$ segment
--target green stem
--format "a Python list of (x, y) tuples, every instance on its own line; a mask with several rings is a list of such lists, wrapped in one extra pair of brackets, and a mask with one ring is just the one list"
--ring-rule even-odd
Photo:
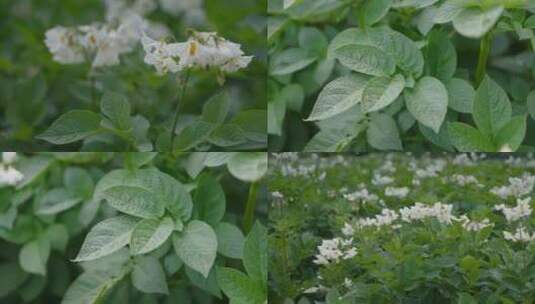
[(90, 74), (89, 77), (90, 84), (91, 88), (91, 106), (92, 106), (94, 110), (98, 110), (98, 107), (96, 93), (96, 80), (95, 76)]
[(248, 198), (246, 205), (246, 206), (243, 223), (243, 229), (245, 233), (248, 233), (252, 227), (254, 219), (254, 215), (256, 208), (256, 199), (259, 185), (258, 182), (254, 182), (250, 184)]
[(178, 122), (180, 106), (180, 102), (185, 98), (185, 96), (187, 89), (187, 85), (189, 80), (190, 74), (190, 70), (186, 70), (186, 73), (182, 82), (182, 90), (180, 96), (176, 101), (175, 115), (170, 137), (171, 138), (170, 143), (170, 151), (173, 151), (175, 136), (176, 138), (176, 132), (175, 134), (177, 124)]
[(475, 79), (476, 81), (476, 85), (478, 88), (484, 78), (486, 74), (486, 68), (491, 46), (492, 38), (492, 34), (489, 32), (483, 36), (480, 43), (480, 49), (478, 62)]
[(358, 23), (360, 28), (364, 30), (366, 30), (366, 19), (364, 7), (364, 1), (358, 8)]

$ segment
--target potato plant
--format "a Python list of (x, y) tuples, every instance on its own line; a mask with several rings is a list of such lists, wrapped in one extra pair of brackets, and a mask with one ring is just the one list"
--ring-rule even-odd
[(395, 0), (354, 1), (338, 0), (270, 0), (268, 5), (269, 27), (268, 132), (270, 136), (270, 148), (274, 151), (332, 151), (421, 150), (505, 152), (534, 150), (535, 95), (534, 86), (535, 4), (528, 0), (489, 0), (482, 1), (436, 0), (427, 1)]
[(413, 155), (409, 154), (325, 155), (280, 153), (272, 156), (269, 174), (269, 188), (271, 192), (271, 210), (269, 215), (270, 271), (270, 301), (277, 303), (322, 303), (331, 304), (368, 303), (531, 303), (535, 296), (535, 218), (533, 213), (535, 180), (535, 160), (532, 155), (519, 155), (515, 157), (487, 156), (479, 154)]
[(261, 222), (266, 213), (263, 180), (267, 167), (266, 153), (245, 152), (225, 153), (188, 153), (176, 155), (150, 152), (122, 153), (58, 152), (54, 153), (21, 154), (5, 153), (0, 173), (0, 284), (0, 302), (5, 303), (223, 303), (267, 303), (267, 232)]
[(19, 1), (9, 0), (0, 3), (0, 114), (0, 145), (16, 151), (197, 151), (227, 151), (261, 150), (267, 147), (265, 81), (266, 74), (265, 37), (266, 24), (261, 17), (266, 13), (264, 1), (250, 1), (244, 4), (231, 0), (218, 1), (142, 0), (41, 1), (29, 0)]

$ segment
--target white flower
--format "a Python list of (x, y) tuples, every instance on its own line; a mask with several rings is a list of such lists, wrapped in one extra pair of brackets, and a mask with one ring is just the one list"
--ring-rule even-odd
[(468, 231), (472, 231), (476, 232), (488, 227), (495, 225), (489, 222), (491, 221), (487, 218), (481, 221), (471, 221), (466, 215), (462, 215), (461, 217), (453, 219), (460, 222), (461, 222), (462, 227), (466, 230)]
[(349, 239), (333, 238), (334, 239), (322, 240), (322, 244), (317, 247), (319, 253), (315, 257), (314, 263), (320, 265), (326, 265), (334, 262), (336, 263), (343, 259), (344, 260), (352, 258), (357, 255), (357, 249), (352, 246), (353, 239), (351, 238)]
[(91, 60), (93, 67), (109, 66), (120, 64), (119, 56), (124, 53), (130, 52), (139, 40), (143, 31), (146, 27), (142, 19), (136, 15), (130, 15), (129, 17), (125, 17), (117, 28), (113, 28), (108, 25), (96, 24), (79, 26), (75, 28), (67, 28), (59, 26), (51, 29), (46, 32), (45, 43), (53, 55), (55, 60), (61, 63), (66, 64), (82, 63), (86, 60)]
[(135, 15), (144, 16), (155, 10), (157, 8), (157, 4), (155, 0), (136, 0), (132, 1), (120, 0), (105, 0), (106, 12), (106, 20), (110, 22), (121, 20), (126, 17), (131, 15)]
[(440, 222), (444, 224), (451, 224), (453, 217), (451, 212), (452, 212), (453, 205), (443, 204), (438, 202), (430, 206), (428, 206), (421, 203), (415, 203), (414, 206), (401, 208), (399, 211), (401, 215), (402, 220), (406, 222), (411, 222), (417, 220), (421, 220), (426, 218), (430, 218), (434, 217)]
[(354, 231), (353, 227), (349, 224), (348, 223), (344, 223), (344, 227), (342, 229), (342, 233), (346, 236), (353, 236), (354, 232)]
[(529, 231), (528, 233), (524, 227), (521, 226), (516, 229), (515, 234), (505, 231), (503, 232), (505, 240), (510, 240), (514, 242), (529, 242), (535, 240), (535, 233), (534, 233), (530, 235)]
[(343, 284), (346, 288), (350, 288), (353, 284), (352, 280), (348, 278), (345, 278), (344, 280), (344, 284)]
[(2, 155), (2, 160), (4, 164), (8, 165), (12, 164), (17, 160), (17, 156), (16, 152), (3, 152)]
[(243, 56), (243, 52), (240, 45), (226, 40), (220, 37), (215, 33), (207, 32), (196, 32), (191, 35), (186, 42), (167, 44), (153, 40), (146, 36), (143, 37), (142, 42), (146, 53), (145, 62), (148, 64), (154, 65), (159, 73), (174, 72), (189, 68), (216, 68), (223, 72), (233, 72), (245, 67), (252, 61), (252, 56)]
[(78, 36), (75, 29), (68, 28), (60, 26), (58, 26), (48, 30), (45, 34), (45, 44), (53, 55), (53, 59), (58, 62), (65, 64), (82, 63), (84, 60), (83, 48), (79, 45)]
[(391, 177), (387, 176), (383, 176), (377, 173), (373, 175), (372, 184), (378, 186), (383, 186), (391, 183), (395, 180)]
[(20, 182), (23, 178), (23, 174), (11, 166), (0, 166), (0, 186), (4, 186), (8, 185), (10, 186), (14, 186)]
[(409, 192), (409, 188), (407, 187), (398, 187), (400, 188), (392, 187), (387, 187), (385, 190), (385, 196), (387, 196), (396, 197), (401, 199), (405, 198), (408, 194)]
[(344, 194), (343, 197), (348, 200), (351, 201), (356, 201), (371, 202), (376, 201), (378, 200), (378, 196), (372, 193), (368, 192), (368, 190), (364, 188), (364, 189), (359, 190), (352, 193)]
[(510, 208), (503, 204), (497, 205), (493, 209), (502, 211), (508, 222), (512, 222), (524, 217), (528, 216), (532, 213), (532, 209), (530, 205), (531, 198), (527, 198), (523, 199), (517, 199), (517, 206)]
[(492, 193), (504, 199), (508, 198), (510, 196), (516, 197), (516, 198), (524, 196), (530, 193), (533, 189), (535, 185), (535, 175), (525, 174), (523, 176), (517, 177), (510, 177), (508, 180), (510, 184), (500, 187), (495, 187), (490, 190)]

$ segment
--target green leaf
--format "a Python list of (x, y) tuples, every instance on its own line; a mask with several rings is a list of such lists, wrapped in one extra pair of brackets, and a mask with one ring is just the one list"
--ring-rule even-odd
[(341, 64), (354, 71), (375, 76), (387, 76), (392, 75), (395, 71), (395, 63), (393, 58), (382, 50), (374, 46), (351, 44), (353, 45), (348, 45), (337, 48), (334, 52), (335, 58), (339, 60)]
[(287, 75), (296, 72), (305, 68), (317, 60), (317, 58), (308, 54), (307, 50), (300, 48), (290, 48), (274, 55), (273, 56), (270, 61), (270, 75), (277, 76)]
[(527, 98), (527, 104), (528, 112), (532, 119), (535, 120), (535, 91), (531, 91)]
[[(132, 171), (128, 170), (114, 170), (101, 178), (96, 187), (94, 196), (99, 199), (104, 199), (111, 194), (115, 206), (119, 207), (121, 211), (133, 213), (140, 215), (152, 217), (158, 217), (163, 214), (161, 205), (165, 207), (173, 214), (181, 219), (186, 220), (190, 218), (193, 206), (191, 196), (185, 187), (173, 177), (154, 168), (140, 169)], [(137, 189), (135, 193), (142, 193), (148, 199), (143, 201), (138, 198), (135, 199), (135, 204), (128, 200), (132, 194), (128, 194), (123, 197), (119, 196), (126, 188), (131, 189)], [(153, 202), (156, 206), (148, 205), (144, 205), (144, 202)], [(110, 191), (109, 188), (117, 188)], [(116, 189), (119, 193), (113, 193)]]
[(202, 120), (206, 122), (218, 125), (224, 122), (230, 108), (230, 99), (228, 95), (228, 92), (224, 90), (213, 96), (204, 104), (202, 114)]
[(241, 127), (244, 132), (247, 139), (258, 142), (267, 142), (267, 114), (265, 110), (245, 110), (247, 111), (242, 111), (237, 114), (234, 117), (231, 122)]
[(396, 123), (389, 115), (380, 113), (373, 116), (372, 117), (366, 133), (368, 143), (374, 148), (380, 150), (402, 150), (402, 144), (400, 138), (398, 129)]
[(130, 242), (130, 250), (133, 255), (145, 254), (154, 250), (161, 246), (169, 237), (173, 231), (175, 226), (173, 221), (170, 217), (166, 217), (161, 220), (153, 219), (145, 219), (138, 222), (133, 231)]
[(186, 267), (186, 274), (191, 283), (201, 289), (206, 291), (215, 296), (221, 299), (221, 294), (220, 289), (218, 285), (216, 275), (216, 271), (215, 267), (211, 270), (207, 278), (203, 277), (203, 275), (195, 271), (188, 267)]
[(440, 31), (432, 31), (428, 36), (428, 42), (426, 50), (426, 70), (428, 74), (446, 83), (453, 77), (457, 67), (457, 54), (455, 49), (446, 32)]
[(526, 132), (526, 116), (515, 116), (506, 124), (499, 130), (495, 137), (495, 142), (499, 150), (511, 151), (513, 152), (517, 150), (520, 146), (524, 139)]
[(131, 108), (130, 104), (125, 96), (121, 94), (112, 92), (105, 92), (101, 100), (100, 106), (102, 114), (106, 116), (111, 122), (113, 126), (117, 129), (125, 131), (132, 129), (132, 121), (130, 116), (131, 112)]
[(419, 123), (418, 125), (420, 131), (424, 137), (430, 141), (434, 144), (448, 151), (453, 152), (453, 147), (450, 141), (448, 130), (448, 123), (443, 123), (438, 133), (436, 133), (431, 129)]
[(75, 304), (98, 303), (102, 301), (107, 291), (113, 287), (119, 280), (112, 278), (106, 274), (101, 272), (84, 272), (70, 285), (63, 298), (61, 304)]
[(217, 126), (214, 124), (199, 120), (185, 127), (181, 131), (176, 137), (173, 149), (175, 151), (185, 151), (191, 149), (207, 140), (212, 132)]
[(66, 188), (72, 193), (83, 198), (89, 198), (93, 195), (94, 185), (94, 181), (86, 170), (76, 167), (69, 167), (64, 171), (63, 182)]
[(399, 8), (408, 7), (412, 7), (416, 9), (420, 9), (434, 4), (440, 0), (397, 0), (395, 1), (394, 2), (393, 7)]
[(237, 153), (232, 156), (227, 163), (228, 170), (233, 176), (240, 180), (248, 182), (254, 182), (259, 180), (266, 174), (268, 166), (267, 153), (263, 152), (240, 152), (242, 153)]
[(46, 230), (43, 236), (50, 244), (53, 249), (63, 252), (67, 245), (69, 238), (69, 234), (65, 225), (61, 224), (51, 224)]
[(461, 1), (455, 0), (446, 0), (443, 4), (439, 6), (437, 11), (434, 17), (434, 23), (440, 24), (447, 23), (453, 21), (456, 16), (464, 9), (462, 5)]
[(494, 26), (505, 9), (501, 5), (482, 9), (484, 8), (475, 7), (465, 8), (457, 14), (453, 20), (453, 27), (462, 35), (471, 38), (480, 38)]
[(457, 78), (453, 78), (445, 84), (448, 92), (448, 106), (452, 109), (458, 112), (463, 113), (472, 113), (473, 109), (473, 104), (475, 96), (475, 91), (473, 87), (466, 81), (462, 79)]
[(36, 214), (41, 215), (51, 215), (56, 214), (69, 209), (73, 207), (82, 201), (82, 198), (76, 196), (71, 193), (64, 188), (55, 188), (45, 193), (40, 197), (37, 200)]
[(225, 214), (226, 204), (226, 199), (224, 191), (220, 184), (212, 175), (204, 174), (199, 180), (194, 199), (196, 213), (199, 219), (206, 222), (214, 227), (219, 223)]
[(418, 121), (424, 125), (429, 127), (437, 133), (438, 133), (447, 113), (448, 99), (448, 94), (444, 85), (436, 78), (425, 76), (418, 81), (413, 89), (406, 90), (404, 95), (407, 108), (416, 119)]
[(361, 9), (364, 10), (363, 14), (365, 17), (365, 21), (367, 25), (371, 25), (381, 20), (388, 12), (392, 4), (393, 0), (376, 0), (374, 1), (366, 1)]
[(267, 112), (268, 118), (268, 134), (281, 135), (282, 133), (284, 118), (286, 114), (286, 100), (280, 97), (280, 95), (276, 95), (272, 100), (268, 101), (267, 109), (268, 113)]
[(298, 36), (299, 48), (305, 49), (314, 54), (318, 55), (322, 55), (328, 47), (328, 42), (326, 36), (321, 31), (314, 27), (302, 27), (299, 32)]
[(25, 244), (22, 248), (19, 254), (19, 260), (21, 268), (27, 272), (42, 275), (44, 276), (46, 273), (46, 268), (51, 249), (49, 241), (44, 238), (40, 238)]
[(125, 153), (124, 155), (124, 159), (127, 167), (134, 169), (136, 169), (142, 167), (142, 166), (147, 164), (153, 160), (158, 154), (157, 152), (137, 152), (135, 153)]
[(243, 254), (243, 264), (249, 276), (255, 280), (259, 280), (262, 282), (267, 283), (268, 271), (268, 254), (267, 231), (265, 227), (261, 223), (257, 221), (247, 236), (245, 240)]
[(5, 262), (0, 263), (0, 273), (2, 273), (2, 276), (0, 276), (0, 299), (17, 290), (26, 280), (29, 275), (21, 269), (16, 261), (14, 261), (9, 263)]
[(266, 293), (265, 288), (260, 281), (253, 280), (243, 273), (233, 268), (219, 267), (217, 270), (217, 281), (220, 287), (227, 296), (231, 299), (231, 303), (241, 304), (254, 303), (262, 304), (267, 302)]
[(343, 112), (360, 102), (361, 102), (364, 89), (369, 80), (369, 77), (357, 74), (351, 74), (351, 75), (340, 77), (327, 84), (320, 93), (312, 111), (307, 120), (311, 121), (318, 120), (322, 120), (333, 116)]
[(129, 216), (122, 215), (120, 216), (109, 218), (95, 225), (90, 231), (86, 237), (77, 256), (73, 261), (77, 262), (94, 260), (108, 255), (120, 249), (129, 243), (133, 231), (138, 221), (137, 219)]
[(458, 293), (458, 299), (456, 304), (477, 304), (478, 302), (473, 296), (467, 293)]
[(54, 162), (54, 159), (50, 157), (42, 155), (38, 155), (40, 156), (36, 156), (19, 160), (17, 164), (17, 169), (22, 173), (24, 177), (21, 182), (17, 185), (16, 189), (20, 189), (30, 184), (44, 174)]
[(156, 195), (149, 190), (140, 187), (120, 185), (108, 188), (102, 192), (102, 198), (106, 200), (112, 207), (124, 213), (143, 218), (159, 218), (164, 215), (165, 209), (165, 203), (159, 199)]
[(404, 71), (411, 74), (415, 77), (418, 77), (422, 74), (424, 66), (424, 59), (422, 53), (416, 43), (403, 34), (384, 26), (380, 27), (374, 28), (367, 30), (368, 42), (364, 42), (372, 45), (392, 56), (398, 67)]
[(486, 135), (495, 134), (511, 119), (512, 107), (508, 97), (504, 90), (495, 82), (489, 77), (487, 75), (476, 92), (473, 108), (473, 118), (479, 130)]
[(483, 134), (476, 129), (469, 125), (462, 123), (458, 122), (454, 122), (448, 124), (448, 131), (450, 138), (450, 140), (457, 150), (461, 152), (491, 152), (495, 151), (495, 148), (491, 141), (489, 137)]
[(203, 222), (197, 220), (193, 220), (186, 226), (183, 232), (174, 234), (173, 241), (174, 248), (176, 253), (187, 266), (207, 277), (214, 263), (217, 251), (217, 238), (215, 233), (209, 225)]
[(136, 257), (131, 277), (132, 283), (139, 291), (146, 293), (150, 293), (169, 294), (165, 273), (160, 263), (157, 258), (150, 256)]
[(45, 132), (37, 136), (38, 139), (42, 139), (54, 144), (65, 144), (75, 142), (97, 133), (101, 130), (100, 123), (101, 119), (99, 115), (93, 112), (85, 110), (72, 110), (62, 115), (55, 121), (52, 124)]
[(241, 127), (235, 124), (224, 124), (217, 127), (212, 133), (209, 138), (209, 142), (217, 146), (222, 147), (229, 147), (241, 144), (246, 142), (247, 140), (245, 133)]
[(389, 105), (396, 100), (405, 87), (405, 82), (404, 77), (400, 74), (398, 74), (393, 77), (377, 77), (370, 80), (366, 85), (362, 93), (361, 110), (365, 113), (381, 110)]
[(218, 244), (218, 252), (223, 255), (230, 258), (238, 259), (242, 259), (243, 255), (243, 251), (245, 238), (243, 234), (239, 228), (234, 225), (228, 223), (220, 222), (215, 228), (215, 232), (217, 236)]

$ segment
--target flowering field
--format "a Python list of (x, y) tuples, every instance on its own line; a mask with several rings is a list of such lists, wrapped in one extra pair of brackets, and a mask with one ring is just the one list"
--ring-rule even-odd
[(0, 171), (0, 303), (51, 303), (74, 304), (105, 303), (200, 303), (204, 304), (231, 303), (267, 304), (267, 232), (262, 222), (266, 212), (266, 192), (262, 180), (267, 170), (267, 154), (262, 152), (208, 153), (184, 153), (178, 157), (168, 153), (145, 152), (123, 153), (64, 152), (27, 154), (5, 152), (1, 154)]
[(471, 154), (415, 155), (407, 154), (332, 155), (282, 153), (271, 155), (268, 183), (272, 199), (270, 214), (269, 240), (270, 298), (275, 302), (307, 304), (320, 302), (329, 304), (362, 303), (531, 303), (535, 297), (535, 219), (532, 212), (535, 177), (535, 159), (530, 155), (505, 157)]
[(114, 151), (259, 150), (266, 147), (265, 46), (265, 1), (205, 0), (117, 0), (65, 1), (9, 0), (0, 2), (0, 145), (16, 151), (48, 151), (53, 150), (76, 151)]

